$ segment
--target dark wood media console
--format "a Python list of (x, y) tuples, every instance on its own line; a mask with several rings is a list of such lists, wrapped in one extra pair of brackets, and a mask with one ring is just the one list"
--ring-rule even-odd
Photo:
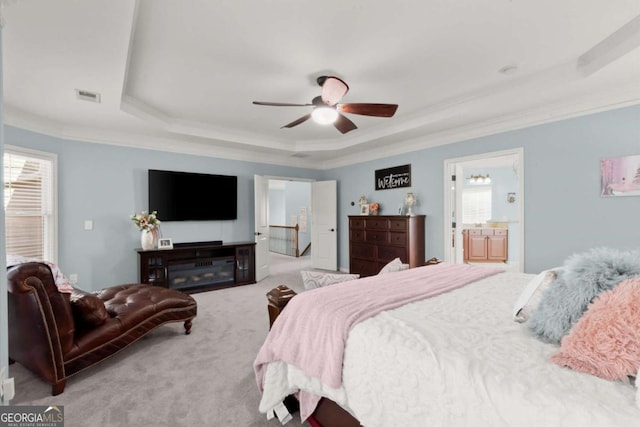
[(139, 264), (140, 282), (157, 286), (175, 289), (191, 293), (256, 283), (255, 278), (255, 242), (234, 242), (230, 243), (208, 242), (199, 242), (195, 243), (186, 243), (174, 245), (174, 249), (137, 250)]

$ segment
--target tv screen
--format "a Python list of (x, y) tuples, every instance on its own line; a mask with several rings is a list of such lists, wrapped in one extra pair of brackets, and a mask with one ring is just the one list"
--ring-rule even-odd
[(149, 196), (149, 211), (157, 211), (157, 217), (162, 221), (217, 220), (228, 220), (237, 219), (237, 176), (231, 176), (156, 170), (148, 170)]

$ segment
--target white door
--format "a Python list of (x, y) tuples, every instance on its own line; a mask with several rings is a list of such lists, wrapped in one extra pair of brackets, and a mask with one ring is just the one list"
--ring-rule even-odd
[(314, 268), (337, 271), (337, 186), (336, 181), (319, 181), (317, 182), (312, 182), (311, 193), (312, 226), (311, 235), (312, 246), (311, 255), (312, 267)]
[(254, 233), (256, 245), (255, 252), (256, 281), (260, 281), (270, 274), (269, 263), (269, 221), (268, 214), (269, 210), (268, 197), (268, 179), (262, 176), (254, 175)]
[(456, 164), (454, 173), (453, 174), (456, 178), (454, 182), (452, 182), (453, 202), (454, 215), (452, 215), (453, 221), (456, 225), (454, 232), (454, 238), (452, 243), (455, 253), (455, 258), (456, 263), (461, 264), (464, 262), (463, 225), (463, 216), (462, 214), (463, 210), (462, 197), (463, 191), (460, 190), (464, 187), (464, 172), (463, 168), (460, 164)]

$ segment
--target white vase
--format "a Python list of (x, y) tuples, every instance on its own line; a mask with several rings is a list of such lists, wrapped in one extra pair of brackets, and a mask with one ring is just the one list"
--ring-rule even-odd
[(156, 241), (155, 237), (156, 233), (152, 231), (150, 231), (142, 230), (141, 235), (141, 245), (143, 250), (150, 250), (155, 249)]

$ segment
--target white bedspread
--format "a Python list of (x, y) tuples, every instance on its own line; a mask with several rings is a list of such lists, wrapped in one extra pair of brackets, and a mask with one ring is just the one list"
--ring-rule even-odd
[(546, 360), (556, 347), (539, 341), (530, 335), (526, 326), (513, 322), (510, 316), (512, 305), (520, 291), (533, 276), (514, 273), (503, 273), (440, 296), (381, 313), (355, 326), (350, 333), (344, 355), (343, 384), (339, 389), (332, 389), (305, 375), (294, 367), (281, 363), (270, 364), (267, 370), (260, 410), (266, 411), (293, 391), (301, 389), (330, 398), (348, 410), (366, 427), (451, 426), (625, 426), (640, 425), (640, 411), (635, 404), (635, 390), (631, 385), (611, 382), (556, 366)]

